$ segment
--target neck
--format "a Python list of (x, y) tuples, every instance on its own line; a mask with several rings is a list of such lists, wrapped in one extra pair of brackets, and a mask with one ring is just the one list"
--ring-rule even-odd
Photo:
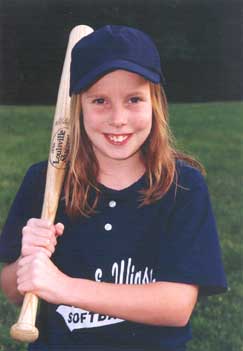
[(125, 161), (123, 160), (114, 160), (108, 164), (103, 163), (101, 167), (100, 165), (100, 170), (98, 179), (100, 183), (112, 189), (119, 190), (123, 189), (130, 186), (140, 178), (145, 172), (145, 168), (144, 164), (140, 158), (135, 164), (134, 159), (130, 161), (129, 159)]

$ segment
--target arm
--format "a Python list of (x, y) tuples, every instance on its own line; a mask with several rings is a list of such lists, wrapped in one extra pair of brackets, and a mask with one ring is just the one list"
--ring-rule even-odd
[[(198, 288), (192, 285), (178, 283), (162, 282), (153, 283), (145, 285), (119, 285), (111, 283), (96, 282), (84, 279), (72, 278), (62, 273), (51, 261), (45, 254), (40, 252), (31, 256), (26, 257), (20, 260), (18, 274), (18, 289), (22, 292), (30, 291), (46, 301), (56, 304), (72, 305), (86, 310), (119, 318), (147, 324), (169, 326), (186, 326), (197, 300)], [(62, 287), (57, 290), (57, 286)]]
[(18, 263), (19, 259), (14, 262), (3, 266), (0, 277), (0, 282), (1, 288), (4, 294), (5, 294), (9, 301), (18, 305), (22, 303), (23, 299), (23, 295), (21, 295), (17, 288), (17, 271)]
[(47, 257), (51, 257), (51, 256), (55, 249), (56, 242), (56, 237), (62, 234), (64, 228), (62, 224), (50, 225), (47, 221), (43, 220), (35, 219), (30, 219), (25, 226), (22, 231), (22, 239), (21, 256), (14, 262), (3, 266), (0, 276), (0, 284), (3, 292), (9, 300), (9, 301), (18, 305), (22, 303), (23, 299), (23, 293), (21, 294), (17, 286), (17, 274), (19, 267), (19, 263), (23, 257), (26, 257), (34, 253), (43, 252)]
[(70, 288), (66, 290), (65, 303), (79, 307), (89, 311), (94, 311), (99, 313), (137, 322), (155, 325), (182, 327), (186, 325), (189, 319), (197, 300), (198, 288), (195, 286), (185, 284), (166, 282), (159, 282), (142, 285), (120, 285), (109, 283), (103, 283), (80, 279), (70, 279), (69, 284)]

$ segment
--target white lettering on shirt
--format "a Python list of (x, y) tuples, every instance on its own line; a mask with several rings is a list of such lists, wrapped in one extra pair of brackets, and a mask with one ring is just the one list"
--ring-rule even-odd
[(99, 327), (123, 322), (124, 320), (104, 315), (96, 313), (91, 312), (71, 306), (60, 305), (56, 310), (56, 312), (60, 314), (63, 317), (66, 324), (69, 330), (72, 331), (76, 329), (90, 328)]

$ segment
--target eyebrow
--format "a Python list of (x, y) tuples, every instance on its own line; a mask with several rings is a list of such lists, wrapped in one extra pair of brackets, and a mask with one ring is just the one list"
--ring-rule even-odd
[(106, 97), (109, 95), (102, 93), (90, 93), (85, 96), (89, 99), (93, 99), (101, 97)]
[[(109, 94), (106, 93), (101, 91), (96, 91), (98, 92), (94, 92), (86, 93), (86, 97), (90, 99), (92, 98), (103, 97), (109, 97)], [(125, 97), (138, 96), (136, 95), (141, 96), (147, 95), (146, 94), (146, 93), (142, 91), (136, 90), (125, 94)]]
[(130, 93), (126, 94), (126, 96), (129, 96), (127, 97), (132, 96), (141, 95), (145, 95), (147, 94), (143, 91), (136, 90), (138, 91), (133, 91)]

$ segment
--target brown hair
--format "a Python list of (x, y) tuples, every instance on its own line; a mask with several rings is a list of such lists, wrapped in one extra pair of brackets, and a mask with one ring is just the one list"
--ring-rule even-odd
[[(150, 204), (163, 196), (169, 189), (174, 180), (176, 183), (176, 159), (183, 160), (194, 167), (199, 168), (202, 173), (205, 173), (203, 166), (192, 157), (176, 149), (174, 140), (168, 124), (168, 106), (166, 97), (163, 88), (158, 84), (150, 83), (151, 98), (152, 102), (153, 114), (152, 126), (150, 134), (143, 146), (141, 151), (146, 169), (147, 184), (147, 188), (141, 191), (141, 206)], [(97, 180), (99, 169), (98, 163), (90, 141), (85, 131), (83, 123), (80, 95), (73, 95), (71, 99), (70, 145), (69, 161), (69, 165), (65, 182), (65, 198), (67, 213), (72, 217), (79, 215), (88, 216), (94, 214), (99, 197), (100, 192)], [(90, 195), (92, 189), (96, 195), (90, 203)]]

